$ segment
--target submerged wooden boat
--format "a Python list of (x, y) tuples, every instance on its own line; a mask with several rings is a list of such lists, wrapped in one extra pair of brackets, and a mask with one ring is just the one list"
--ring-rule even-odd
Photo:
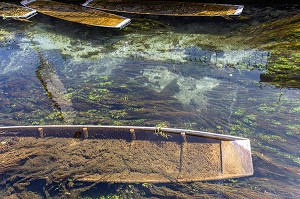
[(67, 126), (30, 126), (0, 127), (0, 154), (2, 158), (0, 162), (0, 174), (1, 178), (13, 179), (17, 176), (23, 176), (27, 179), (33, 180), (34, 178), (45, 179), (51, 179), (57, 182), (69, 178), (75, 181), (92, 182), (181, 182), (222, 179), (249, 176), (253, 174), (253, 167), (251, 154), (250, 141), (246, 138), (189, 130), (165, 128), (124, 126), (96, 126), (90, 125), (84, 126), (65, 125)]
[(83, 24), (88, 25), (104, 27), (118, 28), (122, 28), (130, 23), (130, 19), (126, 18), (113, 14), (101, 11), (94, 9), (87, 8), (80, 6), (58, 2), (53, 1), (41, 0), (23, 0), (21, 3), (22, 5), (27, 6), (38, 11), (39, 12), (50, 16), (69, 21)]
[(242, 13), (244, 6), (240, 5), (218, 4), (208, 3), (188, 2), (166, 1), (145, 1), (123, 0), (88, 0), (82, 5), (84, 6), (101, 10), (106, 11), (120, 12), (137, 14), (156, 15), (179, 16), (222, 16), (239, 15)]
[(36, 14), (36, 10), (30, 8), (19, 6), (13, 4), (2, 2), (0, 2), (0, 16), (4, 18), (4, 19), (8, 18), (19, 19), (28, 19), (35, 15)]

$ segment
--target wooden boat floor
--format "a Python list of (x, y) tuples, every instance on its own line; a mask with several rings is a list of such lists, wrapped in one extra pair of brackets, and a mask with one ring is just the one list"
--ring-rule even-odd
[(0, 2), (0, 16), (4, 17), (5, 18), (15, 18), (24, 17), (24, 18), (30, 15), (33, 11), (34, 10), (25, 7), (19, 6), (16, 5), (3, 2)]
[(120, 16), (93, 9), (91, 9), (79, 6), (63, 3), (52, 1), (34, 1), (26, 5), (29, 7), (37, 10), (37, 11), (50, 16), (69, 21), (88, 25), (108, 27), (117, 27), (121, 24), (127, 19)]
[(234, 148), (228, 151), (229, 147), (220, 149), (220, 145), (221, 141), (201, 143), (195, 142), (181, 144), (167, 141), (155, 142), (144, 140), (137, 140), (130, 142), (125, 140), (113, 139), (90, 139), (82, 141), (73, 138), (55, 138), (37, 139), (33, 137), (7, 137), (0, 142), (6, 144), (0, 144), (0, 156), (4, 158), (0, 162), (0, 175), (15, 176), (26, 171), (26, 176), (39, 176), (40, 179), (54, 179), (58, 181), (62, 180), (66, 176), (70, 176), (78, 181), (99, 182), (180, 182), (207, 180), (212, 180), (246, 176), (252, 175), (252, 170), (249, 151), (241, 152), (237, 151), (235, 146), (229, 141), (224, 141)]
[(213, 16), (230, 15), (234, 15), (238, 7), (234, 5), (206, 3), (190, 2), (161, 1), (149, 1), (115, 0), (93, 0), (87, 2), (83, 5), (88, 7), (95, 8), (106, 11), (124, 12), (128, 13), (143, 14), (160, 15), (183, 16)]
[(60, 181), (69, 177), (78, 181), (97, 182), (185, 182), (207, 180), (215, 180), (253, 175), (253, 168), (250, 143), (249, 139), (204, 132), (180, 129), (145, 127), (121, 126), (78, 126), (74, 125), (66, 126), (55, 126), (0, 127), (0, 158), (0, 177), (13, 179), (17, 176), (24, 176), (28, 179), (51, 179), (55, 181)]

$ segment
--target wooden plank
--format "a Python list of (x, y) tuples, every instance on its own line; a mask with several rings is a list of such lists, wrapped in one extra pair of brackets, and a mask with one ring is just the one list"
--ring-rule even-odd
[(250, 144), (250, 142), (246, 140), (239, 140), (235, 141), (222, 141), (221, 144), (222, 167), (222, 174), (225, 176), (241, 176), (242, 173), (246, 176), (253, 175), (253, 166), (251, 154), (251, 153), (248, 152), (251, 151)]
[(242, 13), (243, 7), (242, 5), (216, 4), (210, 3), (186, 2), (168, 1), (144, 1), (122, 0), (89, 0), (82, 5), (84, 6), (94, 8), (105, 11), (121, 12), (128, 13), (138, 14), (155, 15), (180, 16), (218, 16), (239, 15)]
[(26, 18), (26, 19), (31, 17), (35, 15), (36, 13), (37, 12), (33, 9), (16, 5), (8, 3), (2, 2), (0, 2), (0, 16), (2, 16), (4, 18)]
[(80, 6), (52, 1), (38, 0), (24, 0), (20, 3), (34, 9), (35, 9), (39, 12), (50, 16), (69, 21), (83, 24), (87, 25), (105, 27), (118, 28), (122, 28), (130, 23), (130, 19), (126, 18), (113, 14), (101, 11), (94, 9), (87, 8)]

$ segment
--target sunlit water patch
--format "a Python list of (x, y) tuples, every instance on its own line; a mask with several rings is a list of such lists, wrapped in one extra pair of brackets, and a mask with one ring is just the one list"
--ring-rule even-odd
[(181, 76), (180, 74), (176, 74), (164, 68), (157, 69), (147, 69), (143, 72), (143, 76), (146, 76), (149, 82), (144, 85), (152, 88), (158, 92), (167, 92), (169, 93), (180, 102), (185, 105), (193, 105), (197, 108), (201, 109), (202, 108), (206, 108), (207, 99), (204, 95), (207, 91), (211, 91), (213, 88), (218, 86), (220, 82), (216, 79), (205, 77), (201, 79), (196, 79), (194, 78)]

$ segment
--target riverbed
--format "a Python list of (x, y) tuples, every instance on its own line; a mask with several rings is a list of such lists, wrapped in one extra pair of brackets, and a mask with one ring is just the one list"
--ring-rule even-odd
[[(253, 152), (254, 175), (250, 177), (206, 182), (152, 184), (148, 183), (100, 183), (80, 193), (81, 198), (130, 198), (147, 197), (160, 198), (164, 197), (197, 198), (298, 198), (300, 194), (300, 169), (299, 146), (300, 124), (299, 47), (299, 21), (292, 21), (295, 27), (283, 35), (284, 26), (280, 21), (296, 18), (300, 6), (287, 4), (283, 7), (276, 6), (262, 7), (253, 5), (245, 6), (244, 12), (240, 17), (224, 18), (187, 18), (132, 16), (132, 24), (121, 30), (85, 26), (41, 15), (28, 22), (2, 20), (0, 26), (0, 126), (31, 125), (77, 124), (84, 125), (130, 125), (167, 127), (199, 130), (250, 138)], [(32, 194), (36, 197), (46, 197), (43, 191), (43, 182), (31, 183), (25, 190), (19, 190), (10, 182), (1, 181), (0, 196)], [(50, 193), (52, 198), (69, 197), (61, 189), (61, 184), (69, 182), (57, 183)], [(273, 24), (273, 29), (280, 27), (280, 31), (265, 34)]]

